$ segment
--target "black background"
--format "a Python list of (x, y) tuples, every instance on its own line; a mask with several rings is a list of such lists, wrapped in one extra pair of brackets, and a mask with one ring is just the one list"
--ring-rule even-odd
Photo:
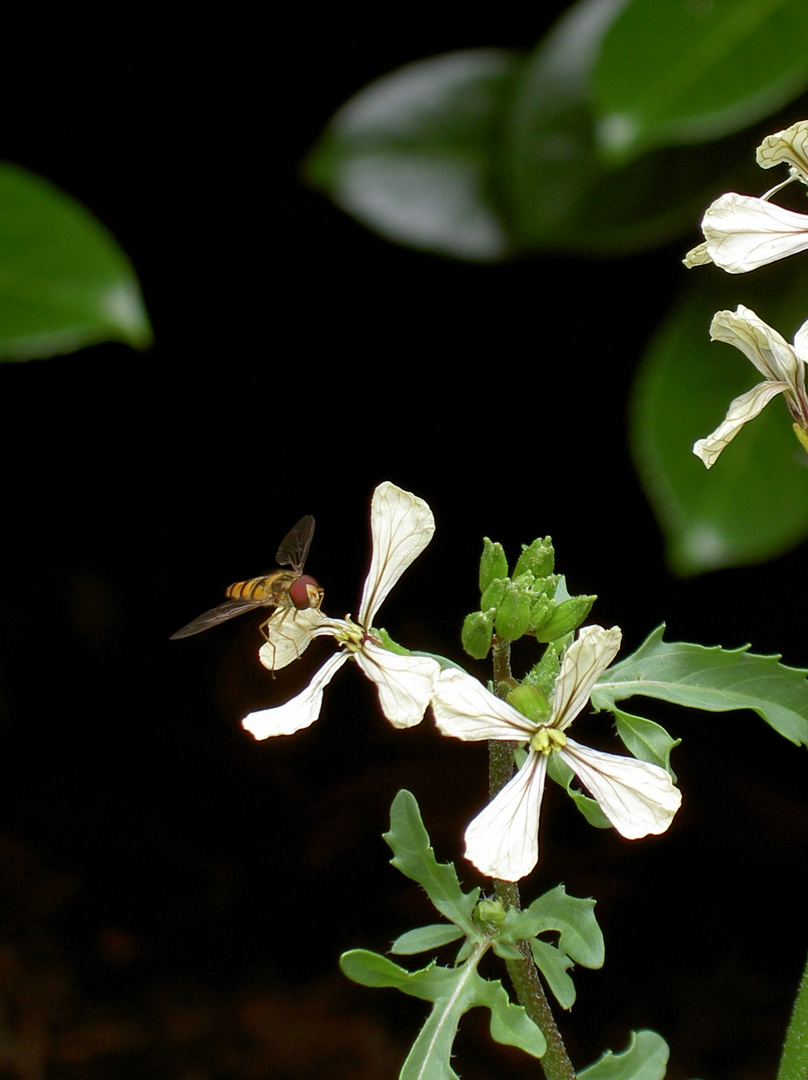
[[(500, 539), (508, 550), (550, 532), (572, 590), (599, 593), (594, 619), (624, 628), (625, 654), (665, 619), (669, 637), (779, 652), (794, 666), (806, 662), (801, 551), (764, 566), (679, 582), (666, 573), (660, 536), (629, 461), (624, 424), (631, 377), (647, 337), (681, 283), (680, 244), (653, 255), (598, 263), (570, 258), (524, 260), (504, 267), (470, 267), (395, 248), (372, 236), (298, 183), (297, 164), (337, 105), (367, 81), (405, 62), (455, 47), (532, 45), (553, 16), (506, 4), (484, 15), (417, 5), (398, 15), (308, 7), (261, 31), (238, 15), (172, 32), (161, 26), (54, 26), (48, 43), (24, 36), (6, 67), (2, 156), (39, 172), (90, 206), (133, 258), (154, 324), (157, 345), (145, 355), (114, 345), (0, 370), (5, 509), (0, 670), (0, 1004), (8, 1030), (0, 1038), (0, 1076), (33, 1078), (38, 1060), (52, 1077), (393, 1078), (425, 1013), (422, 1003), (349, 985), (335, 968), (340, 951), (360, 945), (384, 951), (397, 934), (434, 916), (417, 889), (387, 866), (388, 805), (401, 785), (417, 794), (439, 858), (457, 859), (467, 887), (478, 880), (461, 858), (461, 828), (486, 798), (486, 749), (441, 739), (430, 725), (395, 733), (378, 714), (372, 689), (350, 668), (329, 688), (321, 721), (298, 736), (257, 744), (239, 728), (244, 712), (289, 698), (329, 652), (322, 642), (274, 680), (256, 663), (258, 617), (247, 616), (198, 638), (169, 643), (172, 631), (218, 600), (227, 582), (270, 570), (279, 539), (304, 512), (318, 518), (308, 569), (324, 584), (329, 613), (355, 612), (368, 556), (367, 506), (374, 485), (387, 478), (427, 499), (438, 522), (434, 541), (387, 602), (379, 620), (403, 643), (460, 658), (459, 628), (474, 599), (481, 537)], [(577, 1067), (625, 1044), (630, 1028), (654, 1027), (672, 1044), (671, 1076), (771, 1077), (805, 949), (801, 872), (806, 832), (803, 756), (752, 714), (699, 716), (644, 702), (645, 711), (685, 740), (673, 757), (685, 803), (668, 835), (633, 844), (588, 828), (556, 789), (544, 803), (541, 865), (524, 890), (529, 897), (563, 880), (572, 895), (596, 897), (608, 951), (603, 973), (577, 972), (578, 1004), (561, 1022)], [(489, 1043), (482, 1014), (464, 1021), (455, 1067), (465, 1080), (537, 1076), (536, 1063)], [(576, 734), (606, 748), (614, 744), (602, 718), (581, 718)]]

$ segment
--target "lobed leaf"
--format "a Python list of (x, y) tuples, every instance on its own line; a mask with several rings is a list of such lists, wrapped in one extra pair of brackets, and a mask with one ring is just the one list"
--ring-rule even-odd
[(808, 746), (808, 670), (789, 667), (781, 663), (779, 655), (766, 656), (750, 653), (747, 646), (731, 650), (688, 643), (668, 643), (663, 640), (664, 624), (653, 632), (633, 655), (609, 668), (593, 690), (591, 700), (596, 709), (611, 709), (616, 701), (638, 695), (712, 712), (751, 709), (791, 742)]
[(453, 863), (437, 863), (415, 796), (404, 788), (397, 793), (391, 807), (391, 827), (383, 836), (393, 852), (391, 864), (423, 887), (438, 910), (471, 937), (479, 937), (479, 930), (473, 922), (472, 914), (481, 890), (477, 887), (469, 893), (462, 892)]

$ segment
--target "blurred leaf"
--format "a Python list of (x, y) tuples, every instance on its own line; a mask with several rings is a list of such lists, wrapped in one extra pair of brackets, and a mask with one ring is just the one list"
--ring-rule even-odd
[(776, 731), (791, 742), (808, 746), (808, 670), (789, 667), (781, 663), (779, 655), (761, 655), (748, 652), (749, 646), (733, 649), (682, 642), (664, 642), (664, 625), (657, 628), (631, 656), (607, 669), (592, 691), (591, 702), (595, 708), (611, 710), (615, 702), (636, 696), (644, 696), (711, 712), (749, 709), (755, 712)]
[[(808, 534), (808, 458), (795, 437), (784, 401), (775, 400), (740, 432), (709, 472), (692, 452), (692, 443), (713, 431), (722, 420), (732, 399), (760, 381), (760, 375), (737, 348), (709, 341), (709, 327), (715, 311), (737, 306), (739, 282), (710, 268), (691, 271), (696, 277), (650, 344), (636, 380), (630, 422), (630, 438), (636, 466), (665, 536), (669, 562), (674, 572), (685, 575), (766, 560), (799, 544)], [(789, 340), (806, 316), (802, 278), (780, 264), (743, 278), (743, 302)]]
[(669, 1049), (664, 1039), (655, 1032), (647, 1030), (632, 1032), (628, 1047), (623, 1053), (615, 1055), (612, 1051), (608, 1051), (596, 1062), (577, 1073), (578, 1080), (663, 1080), (666, 1074), (669, 1055)]
[(52, 356), (103, 341), (118, 340), (143, 350), (151, 344), (152, 334), (133, 267), (110, 234), (85, 207), (38, 176), (5, 162), (0, 165), (0, 360), (23, 360)]
[(702, 142), (735, 132), (782, 108), (808, 86), (808, 51), (805, 44), (806, 12), (804, 0), (712, 0), (696, 3), (686, 0), (631, 0), (609, 28), (597, 65), (596, 75), (599, 147), (623, 160), (634, 158), (652, 146)]
[(339, 110), (304, 163), (303, 174), (308, 183), (326, 193), (337, 205), (388, 239), (431, 251), (476, 261), (497, 261), (509, 252), (510, 244), (498, 205), (496, 172), (501, 151), (498, 128), (500, 114), (520, 59), (511, 54), (492, 48), (447, 54), (410, 64), (362, 89)]
[[(717, 190), (743, 186), (740, 176), (755, 172), (753, 142), (747, 135), (713, 148), (708, 155), (702, 147), (660, 148), (630, 163), (617, 163), (601, 151), (594, 98), (595, 72), (603, 42), (628, 0), (579, 0), (561, 18), (528, 59), (515, 84), (503, 141), (512, 242), (518, 249), (543, 249), (603, 254), (625, 253), (649, 249), (692, 227)], [(737, 162), (745, 163), (739, 177)]]

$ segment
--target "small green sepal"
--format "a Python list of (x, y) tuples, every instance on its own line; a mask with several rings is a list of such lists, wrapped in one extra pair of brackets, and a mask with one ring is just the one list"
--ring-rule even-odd
[(484, 546), (480, 564), (479, 577), (479, 587), (482, 595), (494, 580), (498, 578), (506, 578), (508, 574), (508, 567), (504, 550), (501, 544), (493, 542), (487, 536), (483, 542)]
[(485, 611), (474, 612), (465, 617), (461, 635), (461, 639), (464, 650), (475, 659), (481, 660), (485, 658), (490, 650), (493, 634), (495, 608)]

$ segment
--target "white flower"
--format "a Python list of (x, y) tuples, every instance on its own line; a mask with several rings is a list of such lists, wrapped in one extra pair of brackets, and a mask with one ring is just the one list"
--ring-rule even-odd
[(789, 164), (790, 179), (796, 179), (808, 185), (808, 120), (802, 120), (783, 130), (766, 137), (756, 151), (756, 159), (759, 166), (765, 170), (782, 163)]
[(808, 321), (797, 331), (793, 346), (749, 309), (740, 304), (735, 312), (727, 310), (715, 313), (710, 330), (712, 339), (732, 344), (742, 351), (764, 377), (764, 381), (732, 401), (724, 420), (709, 436), (696, 442), (692, 450), (710, 469), (723, 450), (738, 433), (745, 423), (757, 416), (773, 397), (783, 394), (794, 421), (795, 431), (800, 438), (800, 432), (808, 429), (808, 402), (804, 382), (804, 366), (808, 356)]
[(431, 697), (434, 680), (440, 670), (437, 662), (428, 658), (394, 653), (384, 647), (371, 633), (373, 621), (383, 601), (403, 573), (428, 544), (435, 529), (432, 512), (424, 500), (385, 481), (374, 490), (371, 507), (372, 557), (360, 604), (358, 618), (332, 619), (315, 608), (299, 612), (291, 626), (283, 628), (283, 637), (274, 638), (262, 646), (259, 655), (263, 664), (273, 671), (299, 654), (311, 638), (324, 635), (333, 636), (340, 650), (320, 668), (304, 691), (281, 706), (249, 713), (242, 722), (243, 727), (258, 739), (292, 733), (313, 723), (320, 714), (323, 691), (338, 669), (349, 659), (354, 660), (366, 676), (376, 684), (382, 710), (394, 727), (405, 728), (420, 722)]
[(539, 860), (538, 835), (540, 809), (550, 752), (557, 753), (595, 798), (611, 824), (628, 840), (666, 831), (682, 800), (665, 769), (630, 757), (618, 756), (590, 749), (571, 740), (563, 733), (588, 701), (593, 686), (619, 650), (621, 631), (593, 626), (582, 629), (576, 641), (566, 650), (555, 686), (551, 721), (537, 724), (485, 689), (476, 679), (456, 669), (443, 670), (436, 682), (432, 705), (441, 733), (467, 740), (496, 739), (528, 744), (528, 756), (521, 768), (465, 830), (466, 857), (487, 876), (515, 882), (530, 872)]
[(761, 198), (730, 192), (723, 195), (708, 208), (702, 221), (705, 243), (689, 251), (683, 263), (689, 267), (700, 265), (711, 261), (729, 273), (745, 273), (789, 255), (808, 249), (808, 216), (786, 209)]

